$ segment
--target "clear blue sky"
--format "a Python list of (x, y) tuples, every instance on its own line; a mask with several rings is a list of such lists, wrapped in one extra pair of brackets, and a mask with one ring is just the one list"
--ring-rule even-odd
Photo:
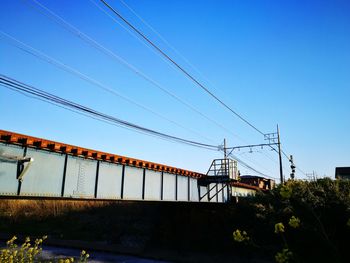
[[(188, 1), (146, 1), (124, 0), (135, 12), (160, 33), (182, 56), (175, 52), (144, 24), (119, 0), (108, 2), (229, 105), (265, 133), (276, 131), (276, 123), (280, 126), (283, 150), (289, 154), (293, 154), (297, 166), (309, 174), (314, 170), (320, 175), (334, 177), (334, 167), (339, 166), (350, 166), (350, 15), (350, 1), (340, 1)], [(117, 61), (95, 49), (48, 18), (42, 10), (30, 0), (2, 0), (0, 11), (0, 30), (98, 81), (142, 105), (185, 127), (184, 129), (125, 100), (112, 95), (81, 79), (33, 56), (13, 46), (0, 33), (0, 73), (47, 91), (125, 120), (173, 135), (219, 146), (226, 137), (229, 146), (263, 143), (263, 137), (222, 107), (149, 48), (95, 6), (93, 1), (103, 8), (98, 0), (61, 1), (37, 0), (65, 20), (158, 82), (167, 89), (231, 131), (230, 133), (197, 114), (159, 90)], [(0, 87), (1, 129), (22, 133), (109, 152), (166, 164), (205, 173), (212, 159), (222, 157), (221, 153), (191, 147), (154, 138), (84, 117)], [(277, 154), (266, 149), (254, 149), (253, 154), (244, 149), (234, 154), (258, 170), (278, 179)], [(285, 175), (289, 176), (289, 162), (284, 158)], [(247, 169), (240, 166), (241, 174), (253, 174)], [(187, 64), (183, 57), (192, 63), (200, 73)], [(297, 177), (306, 178), (298, 170)]]

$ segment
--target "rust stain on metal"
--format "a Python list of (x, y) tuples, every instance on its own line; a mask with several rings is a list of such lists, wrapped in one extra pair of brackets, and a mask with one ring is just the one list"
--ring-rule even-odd
[(157, 171), (165, 171), (170, 173), (179, 174), (183, 175), (188, 177), (199, 178), (206, 176), (206, 175), (199, 173), (165, 165), (146, 161), (127, 157), (103, 152), (80, 147), (44, 139), (21, 134), (15, 133), (10, 131), (0, 130), (0, 142), (25, 146), (33, 148), (41, 149), (53, 152), (64, 153), (89, 159), (101, 160), (113, 163), (124, 164), (131, 166), (142, 168), (145, 168)]

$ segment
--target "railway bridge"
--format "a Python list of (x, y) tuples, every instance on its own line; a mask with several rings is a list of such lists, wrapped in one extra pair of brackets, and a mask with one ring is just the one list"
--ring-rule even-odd
[(238, 177), (237, 162), (231, 159), (215, 159), (206, 174), (199, 173), (165, 165), (108, 153), (93, 150), (7, 131), (0, 130), (0, 197), (11, 197), (70, 198), (106, 200), (136, 200), (159, 201), (208, 202), (217, 202), (222, 203), (231, 201), (232, 196), (253, 194), (259, 187), (238, 183)]

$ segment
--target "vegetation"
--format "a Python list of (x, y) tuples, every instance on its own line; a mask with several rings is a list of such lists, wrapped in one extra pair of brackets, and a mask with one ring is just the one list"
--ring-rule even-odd
[(177, 261), (200, 262), (350, 262), (348, 247), (350, 243), (350, 181), (322, 179), (310, 182), (295, 180), (276, 187), (273, 191), (258, 193), (255, 197), (241, 198), (237, 204), (154, 202), (112, 202), (65, 200), (1, 200), (0, 205), (0, 235), (8, 236), (15, 234), (40, 236), (47, 234), (51, 240), (83, 240), (90, 244), (98, 242), (110, 251), (126, 253)]
[(268, 193), (258, 193), (256, 197), (246, 200), (239, 205), (238, 209), (242, 217), (249, 220), (237, 222), (239, 229), (245, 229), (253, 242), (246, 244), (252, 250), (259, 250), (275, 256), (276, 262), (350, 262), (350, 256), (348, 252), (348, 246), (350, 242), (350, 181), (325, 179), (309, 182), (298, 180), (291, 180)]
[[(41, 256), (42, 248), (42, 244), (45, 239), (47, 239), (47, 236), (43, 236), (43, 237), (34, 241), (34, 244), (31, 244), (31, 241), (29, 237), (27, 237), (22, 245), (18, 247), (15, 242), (18, 237), (15, 236), (7, 242), (7, 247), (0, 250), (0, 263), (19, 263), (48, 262), (67, 263), (71, 263), (75, 262), (75, 258), (72, 257), (68, 258), (45, 259)], [(89, 256), (84, 249), (81, 253), (80, 257), (77, 262), (87, 262)]]

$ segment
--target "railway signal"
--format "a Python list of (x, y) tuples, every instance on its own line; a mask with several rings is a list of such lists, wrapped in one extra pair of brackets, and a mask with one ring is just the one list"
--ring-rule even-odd
[(295, 170), (296, 166), (294, 165), (293, 156), (294, 155), (290, 155), (289, 162), (290, 160), (291, 166), (290, 164), (291, 170), (290, 178), (293, 180), (295, 177)]

